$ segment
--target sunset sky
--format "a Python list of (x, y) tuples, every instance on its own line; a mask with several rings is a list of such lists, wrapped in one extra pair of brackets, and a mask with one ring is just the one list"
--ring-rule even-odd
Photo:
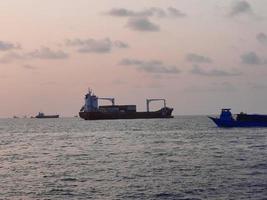
[[(231, 107), (234, 112), (267, 113), (267, 0), (158, 0), (94, 0), (0, 0), (0, 22), (1, 26), (0, 37), (0, 117), (34, 115), (40, 111), (50, 114), (58, 113), (63, 116), (76, 116), (83, 103), (84, 95), (88, 88), (92, 88), (97, 95), (103, 97), (115, 97), (117, 104), (137, 104), (138, 110), (145, 110), (145, 98), (167, 98), (167, 106), (174, 107), (174, 115), (201, 114), (217, 114), (222, 107)], [(161, 108), (161, 103), (154, 103), (154, 109)]]

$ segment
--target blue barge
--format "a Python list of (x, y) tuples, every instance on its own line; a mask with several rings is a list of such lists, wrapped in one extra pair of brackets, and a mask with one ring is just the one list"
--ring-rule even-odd
[(222, 109), (221, 113), (219, 118), (212, 117), (208, 117), (219, 127), (267, 127), (267, 115), (254, 114), (250, 114), (242, 113), (236, 115), (236, 118), (234, 118), (231, 112), (231, 109), (227, 109)]

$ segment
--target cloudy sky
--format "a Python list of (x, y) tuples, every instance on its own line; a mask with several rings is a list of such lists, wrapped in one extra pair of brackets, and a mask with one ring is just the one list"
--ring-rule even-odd
[[(267, 0), (145, 0), (141, 1), (131, 0), (100, 0), (96, 1), (84, 0), (0, 0), (0, 22), (1, 26), (0, 39), (0, 116), (4, 117), (28, 115), (33, 115), (40, 111), (47, 113), (58, 113), (65, 116), (75, 116), (83, 103), (84, 94), (90, 86), (98, 96), (107, 97), (115, 97), (118, 104), (136, 104), (139, 110), (145, 109), (145, 98), (166, 98), (169, 106), (174, 107), (176, 115), (199, 114), (208, 114), (217, 113), (221, 107), (231, 107), (236, 112), (244, 111), (249, 112), (267, 113), (267, 5)], [(162, 105), (154, 102), (154, 110)]]

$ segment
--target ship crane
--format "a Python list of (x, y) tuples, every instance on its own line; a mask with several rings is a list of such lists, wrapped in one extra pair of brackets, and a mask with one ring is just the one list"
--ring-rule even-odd
[(107, 100), (111, 102), (114, 107), (115, 103), (115, 98), (102, 98), (98, 97), (98, 99), (103, 100)]
[(150, 102), (155, 101), (163, 101), (164, 103), (164, 109), (166, 106), (166, 99), (148, 99), (146, 100), (147, 106), (147, 112), (149, 112), (149, 106)]

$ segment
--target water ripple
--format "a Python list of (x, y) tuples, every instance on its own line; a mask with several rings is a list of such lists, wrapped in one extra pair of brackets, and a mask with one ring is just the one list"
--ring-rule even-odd
[(84, 121), (77, 118), (50, 119), (46, 120), (26, 119), (0, 119), (0, 189), (1, 199), (41, 199), (131, 199), (179, 199), (183, 200), (216, 199), (265, 199), (267, 195), (267, 129), (218, 129), (205, 117), (199, 116), (185, 116), (172, 119)]

